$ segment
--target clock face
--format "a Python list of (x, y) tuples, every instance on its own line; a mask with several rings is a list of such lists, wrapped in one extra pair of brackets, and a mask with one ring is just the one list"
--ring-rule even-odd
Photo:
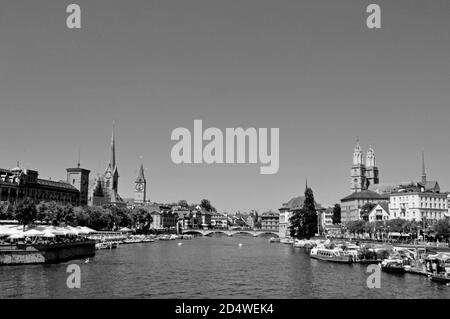
[(136, 186), (136, 190), (138, 191), (142, 191), (144, 189), (144, 185), (141, 183), (137, 183)]
[(105, 175), (106, 178), (109, 179), (111, 178), (111, 173), (109, 172), (108, 171)]

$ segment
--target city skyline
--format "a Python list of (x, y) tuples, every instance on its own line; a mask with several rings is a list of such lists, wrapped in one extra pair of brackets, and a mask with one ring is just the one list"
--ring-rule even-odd
[[(77, 1), (82, 10), (82, 30), (68, 30), (65, 25), (66, 3), (55, 4), (49, 1), (2, 4), (0, 40), (4, 45), (0, 57), (0, 82), (1, 104), (0, 131), (1, 167), (13, 167), (18, 160), (21, 166), (37, 170), (43, 178), (64, 179), (66, 167), (75, 167), (81, 149), (81, 166), (91, 170), (91, 178), (103, 173), (109, 159), (111, 123), (116, 122), (117, 163), (120, 174), (119, 192), (123, 198), (132, 198), (134, 182), (142, 159), (147, 180), (147, 194), (152, 201), (171, 202), (183, 199), (195, 203), (206, 197), (221, 211), (256, 209), (260, 211), (275, 210), (291, 198), (303, 194), (306, 179), (314, 191), (316, 202), (330, 206), (350, 194), (350, 174), (353, 147), (358, 136), (365, 152), (371, 145), (375, 151), (380, 172), (380, 183), (421, 180), (421, 152), (425, 151), (428, 177), (439, 181), (443, 191), (450, 190), (450, 149), (448, 145), (450, 109), (449, 72), (450, 32), (448, 27), (449, 1), (376, 1), (382, 8), (382, 30), (369, 30), (364, 24), (366, 4), (353, 1), (301, 3), (294, 1), (247, 1), (238, 5), (228, 2), (192, 0), (188, 3), (174, 0), (165, 2), (133, 1), (132, 5), (116, 1)], [(205, 127), (244, 127), (276, 127), (280, 129), (280, 166), (277, 175), (259, 175), (259, 165), (175, 165), (170, 158), (172, 130), (178, 127), (192, 128), (195, 119), (202, 119)]]

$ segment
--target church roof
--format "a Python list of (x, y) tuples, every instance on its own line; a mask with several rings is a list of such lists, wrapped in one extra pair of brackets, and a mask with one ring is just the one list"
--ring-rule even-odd
[[(293, 198), (286, 203), (285, 202), (279, 210), (290, 210), (288, 211), (302, 209), (305, 200), (305, 196), (299, 196)], [(315, 201), (315, 205), (316, 209), (321, 209), (322, 207), (321, 205), (316, 202)]]
[(340, 200), (342, 201), (361, 200), (389, 200), (389, 196), (385, 195), (381, 195), (376, 192), (370, 190), (366, 190), (359, 192), (355, 192), (348, 196)]
[(136, 181), (145, 181), (144, 170), (143, 164), (141, 162), (141, 164), (138, 175), (136, 179)]

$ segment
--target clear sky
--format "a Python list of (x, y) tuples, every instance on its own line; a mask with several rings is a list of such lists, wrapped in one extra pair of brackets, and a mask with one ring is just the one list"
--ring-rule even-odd
[[(375, 148), (382, 183), (420, 179), (421, 151), (425, 150), (428, 176), (439, 181), (443, 190), (450, 190), (450, 0), (363, 1), (359, 0), (204, 0), (124, 1), (108, 0), (38, 1), (3, 1), (0, 6), (0, 167), (11, 168), (20, 160), (21, 166), (38, 170), (42, 178), (63, 179), (66, 167), (76, 166), (78, 149), (81, 148), (81, 165), (93, 171), (91, 176), (104, 171), (109, 159), (109, 147), (112, 121), (116, 122), (117, 161), (120, 176), (119, 193), (124, 197), (132, 197), (141, 155), (145, 166), (150, 200), (168, 203), (182, 199), (193, 203), (207, 197), (219, 210), (276, 209), (292, 197), (303, 194), (306, 177), (320, 204), (333, 204), (350, 193), (350, 171), (354, 144), (358, 136), (365, 151), (370, 144)], [(235, 165), (174, 165), (170, 159), (172, 130), (178, 127), (193, 129), (194, 119), (202, 119), (204, 128), (263, 127), (280, 127), (280, 169), (277, 175), (259, 175), (259, 164)], [(366, 8), (369, 3), (378, 3), (382, 10), (382, 30), (370, 30), (365, 26)], [(69, 30), (66, 26), (66, 5), (78, 3), (82, 10), (82, 30)]]

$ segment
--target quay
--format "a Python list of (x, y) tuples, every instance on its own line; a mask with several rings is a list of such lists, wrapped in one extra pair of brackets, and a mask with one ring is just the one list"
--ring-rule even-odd
[(95, 242), (90, 240), (83, 240), (65, 243), (45, 244), (22, 244), (0, 245), (0, 265), (40, 264), (51, 263), (55, 263), (95, 256)]

